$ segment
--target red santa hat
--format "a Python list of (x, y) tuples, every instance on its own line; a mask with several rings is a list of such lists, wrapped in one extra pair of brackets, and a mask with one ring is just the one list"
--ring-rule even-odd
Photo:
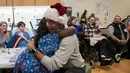
[(59, 3), (56, 3), (56, 4), (49, 6), (51, 7), (47, 9), (44, 14), (44, 17), (49, 19), (55, 21), (64, 25), (67, 24), (67, 14), (66, 16), (67, 7), (63, 6)]

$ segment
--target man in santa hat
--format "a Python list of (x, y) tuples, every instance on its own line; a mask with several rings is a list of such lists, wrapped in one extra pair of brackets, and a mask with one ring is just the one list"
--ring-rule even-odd
[[(84, 60), (82, 58), (81, 54), (79, 52), (79, 45), (78, 40), (75, 34), (74, 35), (68, 36), (62, 39), (60, 44), (59, 48), (52, 57), (49, 57), (45, 55), (38, 50), (37, 50), (33, 44), (33, 42), (28, 43), (28, 50), (33, 52), (34, 56), (47, 68), (51, 71), (55, 71), (55, 72), (53, 73), (86, 73), (86, 70)], [(54, 29), (61, 30), (65, 28), (61, 28), (66, 25), (67, 21), (67, 17), (65, 13), (66, 13), (67, 7), (63, 6), (59, 3), (56, 4), (49, 7), (51, 8), (49, 8), (45, 11), (44, 16), (45, 18), (56, 22), (60, 24), (55, 25)], [(51, 26), (51, 22), (47, 22), (47, 26), (49, 31), (51, 31), (52, 26), (50, 29), (49, 26)], [(54, 70), (58, 70), (56, 71)]]

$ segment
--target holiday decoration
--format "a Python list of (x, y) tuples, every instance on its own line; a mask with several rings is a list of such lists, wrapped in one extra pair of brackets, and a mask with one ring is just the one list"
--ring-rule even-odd
[(81, 17), (80, 24), (80, 25), (84, 26), (87, 22), (86, 13), (87, 15), (87, 10), (85, 10)]

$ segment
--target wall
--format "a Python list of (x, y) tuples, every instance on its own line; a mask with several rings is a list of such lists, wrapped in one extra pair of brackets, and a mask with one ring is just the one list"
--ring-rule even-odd
[[(130, 6), (129, 8), (130, 4), (130, 0), (62, 0), (62, 4), (66, 5), (67, 6), (71, 6), (73, 11), (72, 13), (75, 17), (76, 15), (77, 14), (75, 13), (80, 12), (80, 16), (86, 8), (88, 11), (88, 15), (87, 15), (88, 17), (91, 13), (95, 13), (98, 14), (96, 15), (100, 17), (103, 24), (101, 25), (104, 27), (105, 27), (110, 23), (111, 23), (115, 15), (119, 15), (123, 18), (125, 18), (129, 13), (130, 15)], [(104, 19), (105, 15), (104, 17), (104, 12), (96, 13), (96, 7), (96, 3), (98, 3), (102, 4), (107, 7), (108, 7), (108, 19), (106, 25), (104, 22), (106, 21)]]
[(12, 1), (13, 1), (15, 7), (16, 6), (46, 6), (54, 4), (58, 2), (61, 3), (61, 0), (5, 0), (1, 0), (0, 2), (0, 6), (12, 6)]
[[(123, 18), (125, 18), (130, 12), (130, 7), (129, 9), (130, 1), (130, 0), (14, 0), (14, 4), (17, 6), (45, 6), (53, 4), (57, 2), (61, 2), (63, 4), (67, 6), (71, 6), (73, 10), (72, 14), (75, 16), (76, 16), (76, 13), (79, 12), (80, 12), (80, 16), (86, 8), (88, 11), (88, 15), (87, 15), (88, 17), (91, 13), (95, 13), (97, 14), (95, 15), (99, 16), (102, 22), (102, 26), (105, 27), (110, 23), (111, 23), (115, 15), (119, 15)], [(108, 14), (107, 21), (103, 18), (105, 18), (105, 14), (104, 11), (99, 12), (101, 13), (96, 13), (96, 8), (96, 4), (99, 3), (109, 8), (107, 8), (108, 10)], [(12, 1), (11, 3), (12, 0), (1, 0), (0, 5), (1, 6), (10, 6), (12, 5)], [(105, 23), (106, 22), (108, 23)]]
[[(44, 11), (50, 6), (15, 6), (14, 9), (15, 23), (16, 24), (20, 21), (21, 21), (25, 22), (26, 26), (27, 27), (32, 29), (31, 25), (30, 24), (31, 21), (33, 28), (34, 29), (35, 29), (37, 24), (38, 24), (39, 20), (43, 18), (44, 14)], [(6, 7), (4, 6), (2, 7), (1, 5), (0, 10), (0, 21), (6, 21), (8, 24), (8, 30), (10, 31), (12, 26), (13, 18), (12, 7), (10, 6)]]

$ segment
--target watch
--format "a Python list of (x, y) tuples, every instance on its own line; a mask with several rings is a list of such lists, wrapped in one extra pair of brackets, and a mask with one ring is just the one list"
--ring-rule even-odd
[(31, 52), (34, 54), (37, 50), (34, 48)]

